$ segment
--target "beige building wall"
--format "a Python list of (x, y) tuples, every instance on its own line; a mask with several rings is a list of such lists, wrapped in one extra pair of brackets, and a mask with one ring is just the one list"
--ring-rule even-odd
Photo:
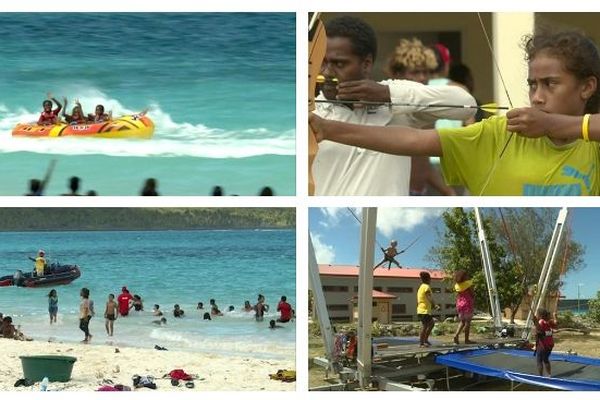
[[(388, 324), (393, 321), (392, 316), (392, 299), (373, 299), (372, 316), (373, 321), (377, 321), (383, 324)], [(358, 321), (358, 305), (355, 297), (352, 304), (353, 310), (352, 321)]]
[[(417, 291), (421, 283), (419, 278), (380, 278), (374, 277), (373, 289), (397, 296), (397, 298), (391, 301), (391, 317), (393, 321), (416, 321)], [(321, 275), (321, 280), (329, 314), (331, 321), (352, 321), (353, 315), (352, 298), (358, 295), (358, 277), (345, 277)], [(433, 315), (444, 318), (456, 314), (455, 307), (455, 296), (445, 283), (440, 280), (432, 280), (431, 286), (433, 291), (434, 301), (442, 306), (440, 311), (435, 311)]]
[[(461, 61), (471, 68), (475, 82), (475, 97), (482, 103), (494, 101), (501, 105), (508, 105), (504, 88), (501, 83), (477, 13), (433, 13), (416, 12), (394, 13), (352, 13), (373, 26), (376, 32), (378, 41), (378, 54), (374, 70), (374, 79), (385, 79), (383, 68), (389, 56), (400, 38), (418, 37), (428, 44), (437, 42), (439, 37), (446, 37), (455, 33), (460, 34), (459, 54)], [(522, 47), (522, 36), (532, 32), (534, 26), (549, 26), (557, 29), (580, 28), (600, 45), (599, 13), (569, 13), (480, 13), (484, 25), (492, 43), (509, 94), (515, 107), (528, 106), (527, 68)], [(322, 19), (326, 21), (331, 18), (347, 13), (322, 13)], [(457, 55), (452, 55), (457, 60)]]
[(493, 75), (494, 89), (494, 99), (500, 105), (519, 107), (525, 107), (529, 106), (528, 88), (527, 84), (528, 68), (521, 45), (524, 36), (532, 33), (534, 29), (534, 13), (494, 13), (492, 17), (493, 35), (492, 43), (494, 51), (494, 56), (498, 65), (499, 72), (495, 71)]
[[(493, 67), (490, 54), (476, 13), (351, 13), (363, 19), (375, 29), (378, 41), (378, 54), (374, 70), (374, 79), (385, 79), (382, 69), (400, 38), (418, 37), (426, 44), (437, 43), (437, 32), (461, 32), (461, 44), (462, 62), (470, 67), (474, 76), (475, 84), (475, 96), (482, 102), (492, 101), (494, 92), (492, 79)], [(482, 17), (487, 27), (491, 27), (491, 13), (481, 13)], [(343, 15), (350, 13), (325, 13), (321, 16), (325, 21), (336, 16)]]

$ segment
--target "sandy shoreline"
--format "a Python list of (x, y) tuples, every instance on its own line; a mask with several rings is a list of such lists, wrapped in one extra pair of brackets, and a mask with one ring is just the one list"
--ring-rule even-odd
[[(118, 353), (115, 346), (73, 343), (52, 343), (41, 341), (24, 342), (0, 338), (0, 351), (3, 361), (0, 365), (0, 391), (26, 391), (39, 390), (39, 382), (32, 387), (14, 387), (14, 383), (24, 375), (19, 355), (65, 355), (77, 357), (77, 361), (74, 365), (71, 380), (67, 382), (52, 382), (48, 389), (54, 391), (93, 391), (102, 386), (103, 380), (110, 380), (116, 384), (123, 384), (132, 387), (132, 375), (153, 375), (158, 391), (176, 391), (180, 392), (203, 391), (245, 390), (254, 391), (295, 391), (296, 383), (286, 383), (268, 378), (270, 374), (276, 373), (280, 369), (295, 369), (295, 359), (293, 353), (288, 360), (267, 360), (244, 357), (239, 358), (178, 351), (163, 351), (125, 347), (118, 347)], [(198, 379), (194, 379), (195, 387), (191, 389), (185, 387), (183, 382), (177, 387), (172, 386), (169, 378), (161, 378), (174, 369), (182, 369), (190, 375), (198, 374)], [(149, 389), (143, 388), (136, 391), (152, 391)]]

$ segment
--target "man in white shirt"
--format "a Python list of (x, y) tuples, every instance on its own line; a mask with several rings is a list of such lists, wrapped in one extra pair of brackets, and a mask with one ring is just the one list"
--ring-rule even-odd
[[(476, 105), (474, 98), (463, 89), (451, 86), (431, 87), (407, 80), (389, 80), (378, 82), (369, 80), (376, 55), (377, 43), (373, 29), (363, 21), (355, 17), (343, 16), (332, 20), (326, 24), (327, 40), (327, 52), (321, 69), (325, 80), (317, 100), (355, 100), (384, 103), (406, 103), (424, 105), (441, 104)], [(409, 194), (410, 166), (410, 157), (390, 155), (327, 141), (319, 143), (319, 149), (313, 165), (316, 195), (353, 195), (396, 196)], [(317, 103), (315, 113), (323, 118), (357, 124), (382, 126), (399, 125), (420, 128), (431, 125), (438, 118), (467, 119), (474, 115), (476, 109), (402, 106), (370, 106), (334, 103)]]

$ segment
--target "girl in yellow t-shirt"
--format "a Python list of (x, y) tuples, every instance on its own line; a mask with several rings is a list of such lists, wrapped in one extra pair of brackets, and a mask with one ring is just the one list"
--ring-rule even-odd
[(435, 323), (431, 314), (432, 307), (437, 307), (433, 300), (432, 295), (431, 286), (430, 288), (431, 277), (429, 273), (425, 271), (420, 272), (420, 276), (422, 283), (419, 288), (417, 294), (417, 315), (422, 324), (419, 337), (420, 341), (420, 347), (428, 347), (432, 345), (428, 340)]

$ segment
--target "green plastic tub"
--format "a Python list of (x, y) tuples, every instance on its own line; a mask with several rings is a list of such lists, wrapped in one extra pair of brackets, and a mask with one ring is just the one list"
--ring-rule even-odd
[(24, 375), (24, 378), (28, 379), (34, 382), (42, 381), (43, 377), (48, 377), (48, 381), (53, 381), (66, 382), (70, 380), (73, 366), (77, 359), (76, 357), (53, 355), (39, 355), (37, 356), (20, 356)]

